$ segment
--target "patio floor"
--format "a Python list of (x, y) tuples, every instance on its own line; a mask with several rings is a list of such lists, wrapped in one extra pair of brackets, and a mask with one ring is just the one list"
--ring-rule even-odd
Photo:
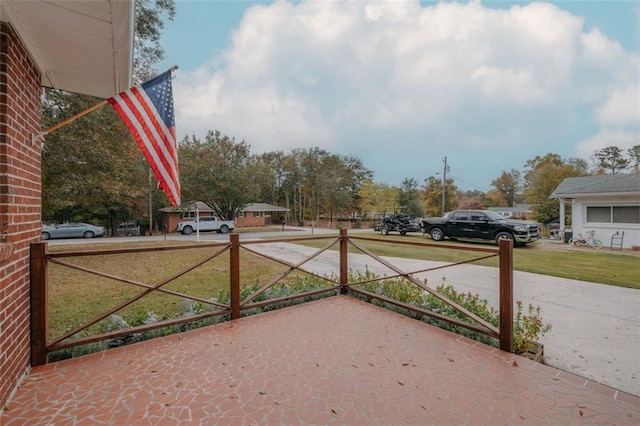
[(636, 425), (640, 423), (640, 398), (478, 343), (347, 296), (337, 296), (171, 336), (34, 368), (19, 388), (0, 417), (1, 425), (77, 424), (148, 425), (171, 424), (386, 424), (599, 424)]

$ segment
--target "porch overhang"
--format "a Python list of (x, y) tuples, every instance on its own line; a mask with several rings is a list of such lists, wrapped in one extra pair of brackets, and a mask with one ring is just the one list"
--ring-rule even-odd
[(83, 1), (53, 0), (43, 1), (1, 0), (0, 5), (0, 20), (10, 23), (23, 42), (42, 74), (42, 86), (104, 98), (108, 98), (130, 87), (132, 79), (135, 2), (131, 0), (97, 0)]

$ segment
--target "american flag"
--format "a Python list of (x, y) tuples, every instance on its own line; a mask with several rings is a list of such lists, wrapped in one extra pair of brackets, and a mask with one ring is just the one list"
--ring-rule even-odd
[(134, 137), (159, 182), (159, 186), (167, 195), (172, 205), (176, 208), (180, 203), (180, 189), (178, 168), (177, 145), (175, 134), (175, 124), (172, 92), (171, 69), (162, 74), (137, 86), (131, 88), (108, 100), (114, 107)]

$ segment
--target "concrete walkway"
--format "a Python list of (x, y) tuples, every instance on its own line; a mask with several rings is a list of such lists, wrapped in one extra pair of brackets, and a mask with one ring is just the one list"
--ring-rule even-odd
[[(545, 363), (551, 366), (640, 397), (640, 291), (636, 290), (530, 273), (514, 271), (514, 299), (526, 305), (540, 305), (543, 322), (552, 324), (552, 330), (540, 340), (545, 346)], [(455, 267), (417, 274), (417, 278), (426, 278), (430, 287), (435, 288), (445, 280), (459, 291), (477, 293), (494, 307), (498, 308), (498, 272), (497, 268), (469, 265)], [(317, 249), (284, 243), (252, 245), (252, 249), (292, 262), (297, 262), (314, 253)], [(395, 274), (368, 256), (360, 254), (349, 254), (349, 269), (353, 271), (370, 271), (381, 276)], [(321, 274), (339, 274), (336, 253), (324, 253), (305, 265), (305, 269)], [(394, 258), (385, 258), (398, 267), (407, 272), (415, 271), (446, 264), (439, 262)]]

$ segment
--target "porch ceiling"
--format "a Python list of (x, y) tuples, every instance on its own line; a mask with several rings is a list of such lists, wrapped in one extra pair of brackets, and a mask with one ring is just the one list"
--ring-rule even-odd
[(133, 0), (41, 0), (35, 1), (13, 0), (1, 0), (0, 5), (0, 19), (10, 23), (20, 37), (42, 73), (42, 86), (106, 98), (125, 90), (131, 85), (133, 58), (134, 4)]

